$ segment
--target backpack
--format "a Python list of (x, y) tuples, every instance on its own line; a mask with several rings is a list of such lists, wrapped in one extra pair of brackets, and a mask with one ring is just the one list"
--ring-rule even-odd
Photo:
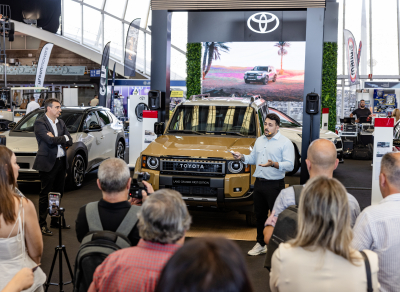
[(265, 261), (263, 266), (269, 270), (271, 269), (271, 263), (273, 254), (280, 244), (294, 238), (297, 234), (298, 210), (299, 201), (301, 192), (303, 188), (303, 185), (295, 185), (291, 187), (293, 187), (295, 194), (295, 204), (288, 207), (283, 211), (279, 215), (272, 235), (269, 241)]
[(74, 281), (74, 292), (78, 292), (87, 291), (92, 281), (95, 270), (105, 259), (110, 254), (121, 249), (130, 247), (131, 243), (127, 237), (138, 221), (137, 214), (141, 207), (132, 205), (130, 209), (115, 232), (109, 231), (104, 231), (100, 219), (98, 207), (98, 202), (91, 202), (86, 205), (86, 216), (89, 227), (89, 233), (83, 238), (75, 260)]

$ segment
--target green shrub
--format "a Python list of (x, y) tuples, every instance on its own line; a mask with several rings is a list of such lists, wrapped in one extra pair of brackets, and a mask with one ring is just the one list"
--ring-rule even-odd
[(337, 53), (338, 47), (337, 43), (329, 42), (324, 43), (323, 58), (322, 81), (322, 91), (321, 100), (322, 108), (329, 108), (329, 118), (328, 127), (330, 131), (335, 131), (336, 119), (336, 105), (337, 83)]
[(192, 95), (196, 95), (201, 93), (201, 50), (202, 48), (201, 43), (187, 43), (187, 54), (186, 52), (187, 61), (186, 59), (187, 75), (186, 83), (187, 89), (187, 99)]

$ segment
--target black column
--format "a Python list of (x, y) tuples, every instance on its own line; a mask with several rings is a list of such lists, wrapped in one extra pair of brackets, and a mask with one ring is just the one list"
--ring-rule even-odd
[(167, 123), (169, 119), (170, 89), (170, 68), (171, 46), (171, 19), (172, 13), (165, 10), (152, 10), (152, 25), (151, 29), (152, 33), (151, 56), (151, 90), (160, 90), (162, 93), (162, 108), (159, 112), (158, 121)]

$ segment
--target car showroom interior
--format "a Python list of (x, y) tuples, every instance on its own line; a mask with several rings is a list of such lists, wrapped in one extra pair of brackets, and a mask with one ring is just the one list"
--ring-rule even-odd
[(308, 0), (240, 1), (218, 0), (2, 0), (0, 8), (0, 291), (175, 291), (179, 292), (290, 291), (400, 291), (400, 33), (400, 0)]

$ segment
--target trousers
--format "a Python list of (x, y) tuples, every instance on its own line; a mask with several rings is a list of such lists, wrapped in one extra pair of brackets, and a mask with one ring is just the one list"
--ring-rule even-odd
[(254, 206), (257, 224), (257, 236), (256, 240), (261, 246), (265, 246), (263, 231), (264, 229), (264, 225), (268, 217), (268, 212), (272, 211), (275, 201), (278, 196), (280, 192), (285, 186), (284, 179), (278, 180), (266, 180), (257, 178), (255, 182), (253, 195), (254, 201)]
[[(41, 184), (41, 190), (39, 196), (39, 223), (40, 227), (48, 225), (46, 221), (48, 212), (49, 203), (48, 198), (48, 193), (51, 192), (60, 193), (62, 198), (64, 190), (66, 171), (66, 155), (60, 158), (57, 158), (55, 164), (50, 172), (39, 171), (39, 173)], [(57, 225), (58, 221), (58, 217), (52, 217), (51, 220), (52, 225)]]

